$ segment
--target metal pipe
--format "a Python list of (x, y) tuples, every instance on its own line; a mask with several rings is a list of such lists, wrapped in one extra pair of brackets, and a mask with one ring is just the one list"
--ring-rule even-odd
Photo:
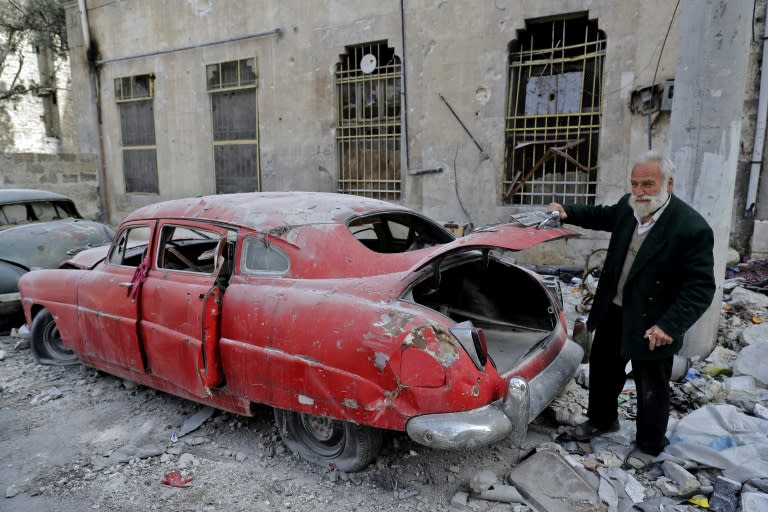
[(85, 0), (78, 0), (78, 6), (80, 10), (81, 26), (82, 33), (84, 41), (84, 45), (86, 50), (86, 56), (90, 48), (90, 38), (89, 27), (86, 8)]
[(401, 67), (402, 83), (403, 128), (403, 141), (405, 148), (406, 170), (410, 170), (410, 159), (408, 131), (408, 118), (407, 95), (407, 78), (406, 71), (407, 67), (406, 50), (405, 23), (404, 4), (404, 0), (400, 0), (401, 29), (402, 51)]
[[(762, 54), (763, 58), (760, 80), (760, 84), (758, 106), (758, 111), (750, 170), (745, 209), (745, 217), (752, 217), (755, 215), (759, 180), (762, 168), (763, 153), (764, 149), (766, 134), (766, 126), (768, 118), (768, 66), (766, 59), (768, 56), (768, 19), (764, 18), (765, 25), (764, 29)], [(768, 16), (768, 4), (766, 4), (766, 16)]]
[(78, 0), (78, 6), (80, 13), (81, 27), (85, 52), (85, 58), (88, 68), (88, 75), (92, 93), (94, 97), (96, 110), (96, 115), (95, 124), (97, 128), (99, 141), (98, 146), (98, 158), (99, 184), (97, 188), (100, 216), (99, 220), (108, 223), (110, 222), (110, 212), (108, 190), (104, 157), (104, 151), (103, 136), (101, 126), (101, 105), (98, 74), (91, 53), (91, 40), (87, 10), (85, 0)]
[(202, 48), (246, 40), (262, 38), (274, 35), (280, 36), (282, 33), (282, 29), (276, 28), (269, 31), (232, 38), (224, 40), (220, 40), (197, 45), (193, 45), (167, 50), (160, 50), (152, 52), (101, 60), (96, 60), (96, 65), (100, 66), (109, 63), (161, 55)]

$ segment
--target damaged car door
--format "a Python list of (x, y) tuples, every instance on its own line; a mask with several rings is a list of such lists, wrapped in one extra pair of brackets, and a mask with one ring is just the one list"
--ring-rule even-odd
[(199, 397), (210, 395), (212, 389), (224, 383), (218, 348), (221, 329), (221, 306), (224, 292), (233, 262), (237, 234), (235, 230), (209, 224), (174, 221), (162, 221), (158, 227), (156, 268), (150, 272), (142, 287), (141, 331), (149, 368), (154, 376)]
[[(141, 302), (137, 294), (141, 283), (134, 283), (134, 278), (145, 259), (151, 256), (152, 238), (156, 221), (143, 221), (124, 225), (115, 240), (105, 261), (95, 272), (83, 272), (78, 282), (77, 294), (79, 335), (67, 340), (84, 363), (121, 373), (127, 371), (144, 373), (146, 366), (146, 359), (139, 329), (140, 308)], [(107, 338), (103, 333), (110, 333)]]

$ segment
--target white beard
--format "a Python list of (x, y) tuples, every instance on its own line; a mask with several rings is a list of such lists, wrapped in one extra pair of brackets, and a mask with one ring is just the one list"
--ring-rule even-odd
[[(638, 197), (631, 195), (629, 201), (629, 203), (636, 215), (642, 219), (653, 214), (654, 213), (665, 204), (669, 197), (669, 191), (663, 186), (658, 194), (653, 196), (649, 195)], [(647, 199), (650, 201), (638, 202), (638, 199)]]

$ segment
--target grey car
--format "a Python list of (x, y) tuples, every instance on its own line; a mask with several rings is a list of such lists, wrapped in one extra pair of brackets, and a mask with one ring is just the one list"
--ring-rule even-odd
[(25, 189), (0, 189), (0, 330), (6, 330), (18, 320), (19, 326), (23, 321), (18, 290), (18, 280), (24, 273), (37, 268), (55, 268), (62, 262), (81, 250), (110, 243), (115, 232), (107, 225), (83, 219), (72, 200), (64, 195), (41, 190)]

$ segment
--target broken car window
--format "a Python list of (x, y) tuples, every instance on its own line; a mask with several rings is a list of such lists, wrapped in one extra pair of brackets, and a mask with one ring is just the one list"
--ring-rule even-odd
[(348, 230), (358, 241), (373, 251), (380, 253), (398, 253), (416, 250), (431, 246), (443, 244), (454, 240), (454, 236), (442, 226), (424, 217), (407, 212), (393, 212), (379, 213), (354, 219), (348, 223)]
[(131, 226), (120, 232), (110, 252), (109, 259), (109, 263), (117, 265), (135, 267), (139, 266), (144, 258), (151, 232), (150, 226)]
[(286, 254), (282, 252), (279, 248), (269, 243), (263, 238), (248, 237), (245, 239), (243, 264), (244, 270), (249, 273), (259, 273), (282, 274), (288, 271), (290, 267), (290, 260)]

